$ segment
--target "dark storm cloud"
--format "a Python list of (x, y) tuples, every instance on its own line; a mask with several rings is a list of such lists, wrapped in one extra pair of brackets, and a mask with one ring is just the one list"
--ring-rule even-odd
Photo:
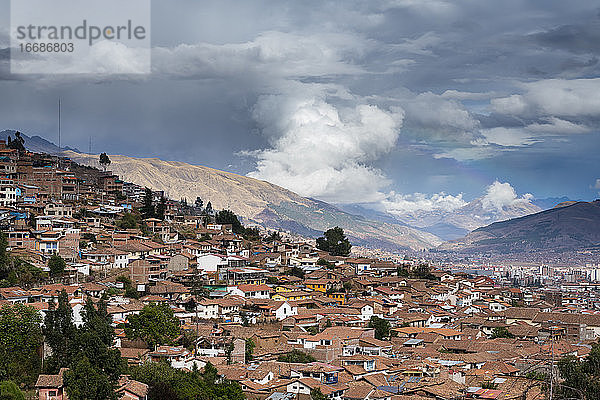
[[(4, 126), (51, 138), (56, 130), (55, 103), (60, 96), (65, 106), (64, 139), (69, 145), (86, 150), (91, 136), (94, 150), (183, 160), (249, 174), (331, 202), (360, 197), (377, 201), (393, 189), (398, 193), (447, 191), (475, 196), (496, 178), (514, 182), (519, 193), (542, 191), (538, 166), (543, 158), (557, 160), (569, 173), (561, 174), (564, 193), (580, 199), (590, 195), (589, 181), (595, 181), (590, 147), (576, 144), (598, 140), (599, 116), (585, 104), (595, 104), (597, 81), (580, 79), (598, 77), (599, 11), (588, 4), (559, 1), (454, 1), (432, 0), (317, 1), (181, 1), (153, 2), (153, 72), (149, 77), (113, 76), (51, 76), (30, 78), (8, 74), (7, 50), (0, 50), (0, 118)], [(487, 181), (471, 178), (473, 171), (492, 168)], [(554, 97), (568, 105), (568, 113), (549, 100)], [(533, 177), (527, 182), (518, 177), (528, 167)], [(0, 30), (0, 48), (7, 44), (6, 30)], [(303, 151), (314, 154), (316, 158), (294, 156)], [(564, 147), (578, 153), (565, 155)], [(511, 165), (501, 163), (510, 156)]]
[(529, 36), (533, 41), (541, 46), (545, 46), (575, 53), (594, 54), (600, 54), (600, 21), (597, 17), (593, 20), (580, 25), (563, 25), (544, 32), (536, 33)]

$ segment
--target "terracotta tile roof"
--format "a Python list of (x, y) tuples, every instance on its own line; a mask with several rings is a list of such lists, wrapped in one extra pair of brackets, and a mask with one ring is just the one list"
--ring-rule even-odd
[(122, 358), (131, 359), (136, 359), (142, 357), (148, 353), (150, 349), (142, 348), (129, 348), (121, 347), (119, 348), (121, 355)]
[(148, 394), (149, 386), (141, 382), (131, 379), (128, 377), (122, 376), (119, 382), (119, 388), (117, 389), (117, 393), (129, 392), (141, 398), (145, 398)]
[(58, 374), (54, 375), (46, 375), (42, 374), (38, 376), (37, 383), (36, 381), (35, 387), (42, 388), (59, 388), (63, 386), (63, 373), (68, 370), (65, 368), (61, 368)]

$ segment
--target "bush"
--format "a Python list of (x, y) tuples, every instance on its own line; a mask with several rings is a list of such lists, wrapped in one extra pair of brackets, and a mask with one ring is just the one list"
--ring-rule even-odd
[(52, 255), (48, 263), (48, 266), (50, 270), (50, 274), (51, 276), (55, 276), (62, 275), (63, 274), (66, 267), (66, 262), (60, 256), (56, 255)]
[(24, 394), (13, 381), (2, 381), (0, 384), (0, 400), (25, 400)]
[(314, 357), (301, 351), (295, 349), (290, 352), (279, 356), (278, 359), (279, 362), (296, 363), (309, 363), (317, 361)]

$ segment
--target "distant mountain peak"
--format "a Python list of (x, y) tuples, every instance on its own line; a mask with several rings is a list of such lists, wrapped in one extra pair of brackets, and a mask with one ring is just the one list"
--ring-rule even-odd
[[(36, 135), (29, 136), (21, 131), (20, 132), (25, 141), (25, 148), (30, 151), (34, 152), (45, 153), (54, 155), (58, 155), (65, 151), (72, 150), (70, 151), (80, 152), (76, 148), (66, 147), (60, 148), (50, 141), (45, 139), (40, 136)], [(8, 136), (14, 137), (17, 130), (4, 130), (0, 132), (0, 140), (7, 140)]]

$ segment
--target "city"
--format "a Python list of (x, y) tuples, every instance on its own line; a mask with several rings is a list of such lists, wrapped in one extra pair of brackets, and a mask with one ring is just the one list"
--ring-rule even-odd
[[(213, 210), (209, 200), (175, 201), (158, 192), (121, 180), (107, 168), (112, 161), (105, 153), (98, 158), (103, 169), (81, 166), (65, 157), (34, 153), (2, 141), (0, 145), (2, 242), (1, 319), (3, 335), (19, 335), (8, 327), (19, 305), (29, 308), (33, 324), (27, 329), (38, 330), (36, 341), (29, 344), (29, 352), (11, 355), (10, 342), (2, 341), (2, 354), (17, 361), (27, 355), (28, 370), (5, 366), (2, 375), (30, 388), (42, 399), (60, 399), (81, 389), (83, 398), (105, 386), (124, 399), (189, 398), (172, 380), (162, 381), (152, 374), (152, 363), (160, 363), (161, 368), (193, 375), (210, 365), (229, 387), (229, 398), (268, 399), (535, 399), (547, 394), (551, 382), (556, 393), (570, 393), (564, 378), (559, 378), (565, 360), (583, 360), (594, 351), (600, 332), (599, 264), (556, 266), (441, 262), (411, 254), (369, 258), (367, 249), (352, 249), (343, 232), (330, 229), (321, 239), (298, 239), (286, 232), (242, 225), (230, 210)], [(102, 352), (115, 350), (120, 361), (111, 367), (89, 368), (107, 379), (87, 386), (70, 370), (84, 367), (57, 354), (68, 350), (53, 342), (48, 326), (63, 306), (74, 331), (87, 329), (91, 310), (104, 313), (109, 340)], [(63, 338), (64, 322), (55, 327)], [(164, 395), (165, 386), (175, 394)]]
[(600, 8), (595, 2), (456, 0), (103, 0), (0, 0), (0, 400), (600, 400)]

